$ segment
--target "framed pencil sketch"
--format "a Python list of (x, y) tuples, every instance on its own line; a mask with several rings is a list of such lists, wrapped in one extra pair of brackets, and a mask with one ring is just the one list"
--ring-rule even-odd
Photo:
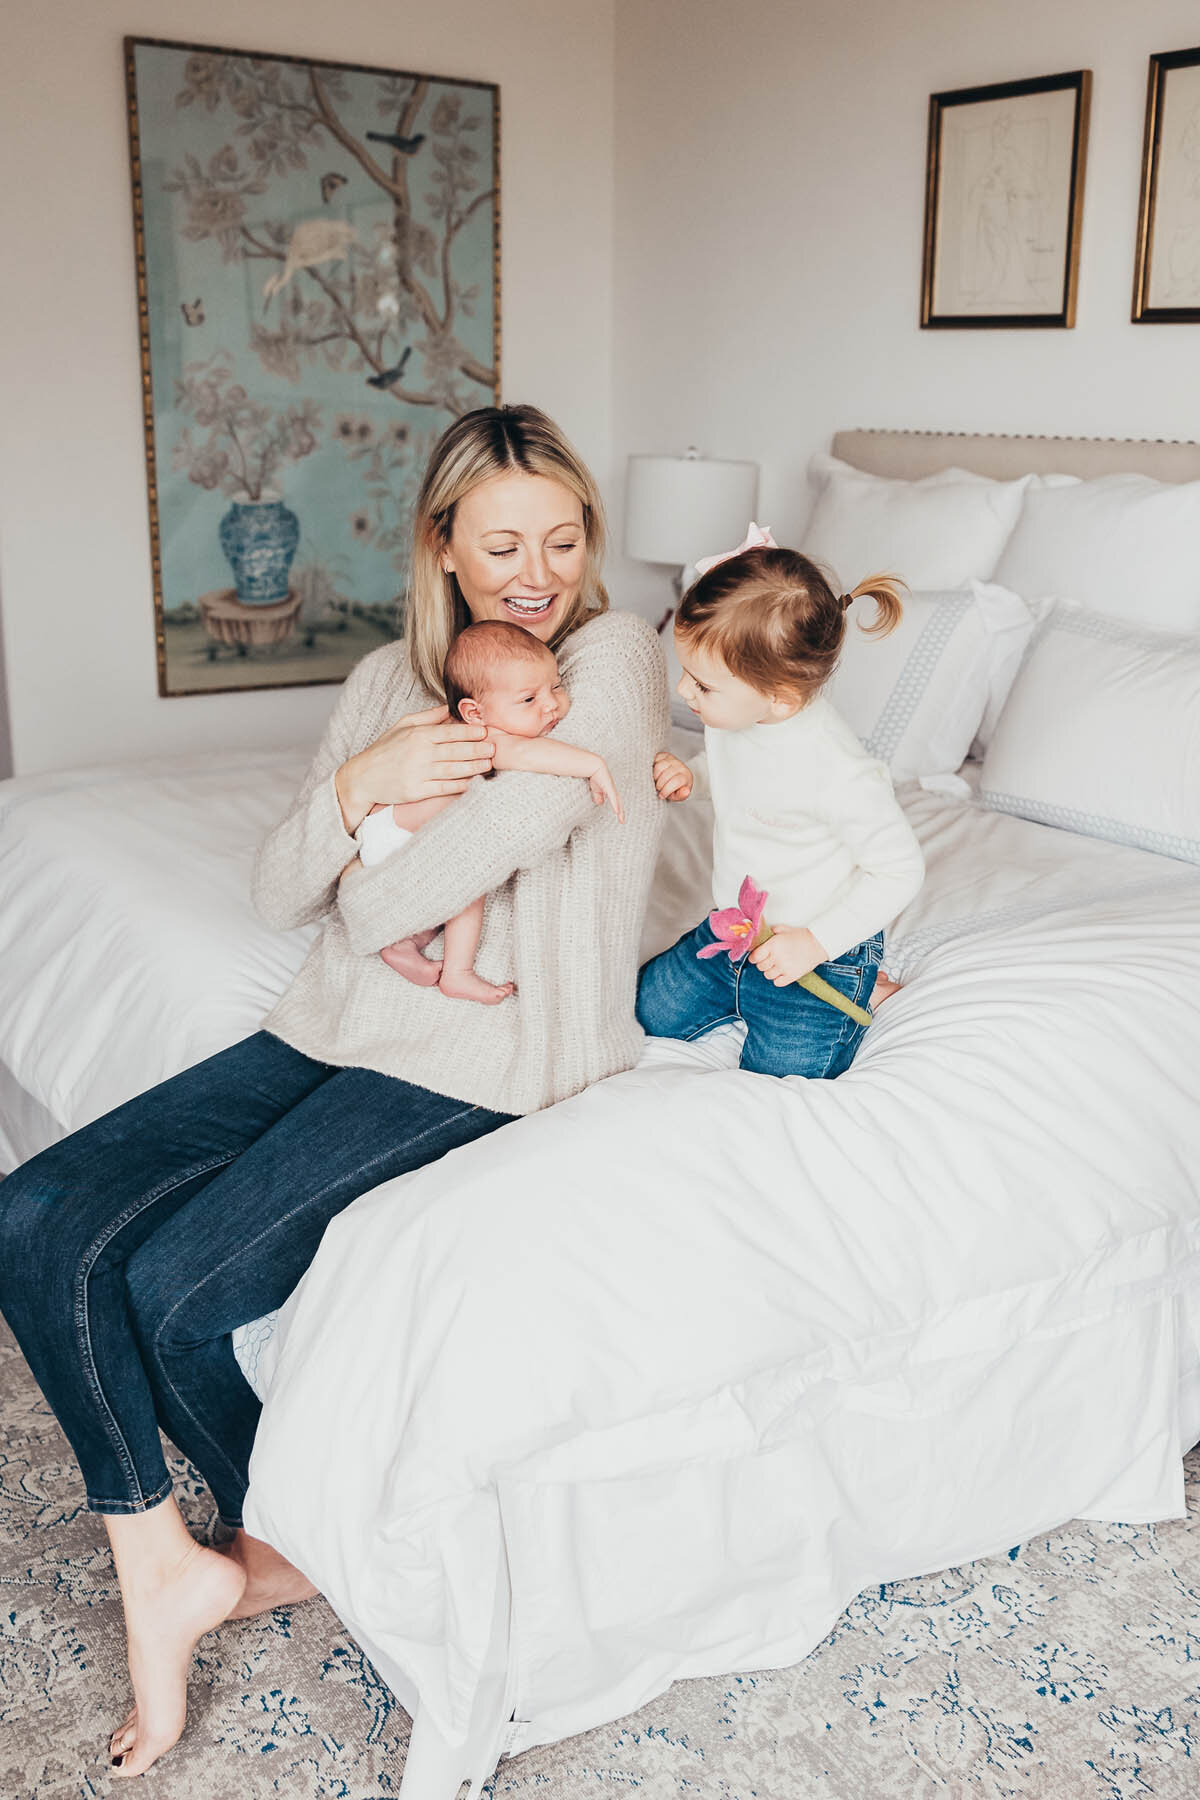
[(1089, 70), (931, 95), (929, 117), (921, 325), (925, 328), (1065, 327), (1074, 326), (1091, 80)]
[(125, 39), (159, 692), (168, 695), (338, 682), (362, 653), (396, 635), (413, 507), (430, 445), (452, 419), (499, 396), (499, 92), (495, 84), (141, 38)]
[(1132, 321), (1152, 323), (1200, 322), (1200, 47), (1150, 57), (1132, 312)]

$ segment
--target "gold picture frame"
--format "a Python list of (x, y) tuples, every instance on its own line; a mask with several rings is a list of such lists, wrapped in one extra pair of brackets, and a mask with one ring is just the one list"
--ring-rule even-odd
[(1134, 323), (1200, 323), (1200, 47), (1196, 48), (1150, 56), (1131, 318)]
[(145, 37), (125, 38), (125, 55), (158, 686), (161, 697), (337, 683), (362, 656), (400, 631), (412, 513), (431, 444), (457, 415), (500, 399), (500, 96), (495, 82)]
[(920, 325), (923, 329), (1068, 328), (1074, 326), (1092, 72), (1078, 69), (1068, 73), (948, 91), (930, 96)]

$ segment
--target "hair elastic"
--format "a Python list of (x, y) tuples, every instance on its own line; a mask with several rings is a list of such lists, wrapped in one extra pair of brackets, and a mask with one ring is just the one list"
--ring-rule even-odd
[(848, 593), (842, 593), (838, 598), (838, 604), (843, 612), (847, 611), (853, 602), (853, 596)]

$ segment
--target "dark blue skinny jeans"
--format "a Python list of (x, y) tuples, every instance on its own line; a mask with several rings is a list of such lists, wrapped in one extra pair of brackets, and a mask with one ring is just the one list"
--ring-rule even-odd
[(380, 1073), (319, 1063), (261, 1031), (150, 1090), (38, 1155), (0, 1182), (0, 1307), (83, 1469), (89, 1508), (102, 1513), (134, 1514), (160, 1503), (171, 1490), (158, 1432), (160, 1426), (203, 1474), (227, 1523), (239, 1524), (260, 1406), (232, 1354), (231, 1331), (282, 1304), (303, 1275), (330, 1220), (362, 1193), (507, 1123), (510, 1116), (436, 1094)]

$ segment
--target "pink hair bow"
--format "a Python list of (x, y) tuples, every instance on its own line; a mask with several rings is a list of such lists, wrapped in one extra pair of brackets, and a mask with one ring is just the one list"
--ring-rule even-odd
[(761, 527), (751, 520), (746, 538), (735, 549), (696, 561), (695, 568), (698, 576), (702, 576), (718, 565), (747, 550), (759, 547), (778, 547), (772, 535), (769, 527)]

